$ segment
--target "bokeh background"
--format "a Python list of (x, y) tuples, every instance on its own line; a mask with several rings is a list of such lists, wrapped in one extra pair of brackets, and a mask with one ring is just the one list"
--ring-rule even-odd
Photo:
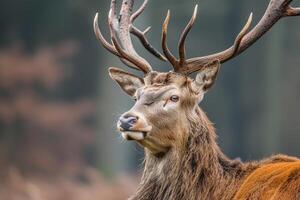
[[(115, 123), (119, 115), (127, 110), (134, 104), (109, 78), (107, 70), (110, 65), (126, 69), (118, 59), (104, 50), (96, 41), (92, 27), (94, 14), (100, 10), (100, 22), (103, 32), (108, 36), (106, 17), (110, 4), (109, 0), (55, 0), (49, 1), (27, 0), (1, 0), (0, 5), (0, 147), (0, 200), (63, 200), (67, 199), (80, 200), (118, 200), (127, 198), (136, 188), (142, 168), (143, 152), (136, 144), (122, 140), (115, 127)], [(282, 19), (275, 27), (258, 42), (239, 57), (223, 65), (216, 84), (200, 105), (215, 124), (219, 136), (218, 142), (225, 153), (232, 158), (240, 157), (244, 161), (262, 158), (279, 152), (300, 157), (300, 75), (300, 36), (300, 17)], [(268, 1), (254, 0), (187, 0), (151, 0), (147, 8), (136, 24), (141, 29), (152, 26), (148, 38), (154, 46), (160, 49), (161, 26), (167, 10), (171, 8), (171, 21), (169, 29), (169, 46), (175, 52), (180, 33), (191, 16), (194, 5), (198, 2), (200, 9), (197, 22), (188, 38), (188, 57), (204, 55), (229, 47), (252, 11), (255, 25), (267, 7)], [(149, 60), (156, 70), (169, 71), (171, 65), (159, 61), (145, 51), (134, 37), (134, 43), (141, 55)], [(136, 0), (137, 6), (141, 4), (142, 0)]]

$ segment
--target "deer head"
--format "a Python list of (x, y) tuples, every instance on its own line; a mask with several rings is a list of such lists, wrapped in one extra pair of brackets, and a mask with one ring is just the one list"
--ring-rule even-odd
[[(123, 63), (132, 68), (142, 71), (145, 74), (143, 78), (116, 68), (110, 68), (109, 73), (110, 77), (117, 82), (120, 87), (130, 96), (136, 101), (135, 105), (127, 112), (120, 117), (117, 126), (123, 137), (127, 140), (135, 140), (153, 155), (162, 155), (172, 149), (180, 148), (187, 140), (188, 134), (190, 134), (190, 121), (197, 117), (199, 110), (198, 104), (202, 101), (205, 93), (211, 88), (215, 81), (220, 68), (220, 64), (225, 62), (240, 54), (255, 42), (275, 24), (280, 19), (287, 16), (294, 16), (300, 14), (299, 8), (293, 8), (289, 5), (292, 0), (271, 0), (269, 6), (261, 20), (250, 32), (248, 31), (251, 25), (252, 17), (252, 12), (245, 25), (237, 36), (232, 46), (224, 51), (214, 54), (206, 56), (187, 59), (185, 49), (185, 40), (195, 21), (197, 13), (197, 5), (195, 8), (192, 16), (182, 33), (178, 44), (179, 58), (177, 59), (167, 47), (167, 30), (170, 17), (170, 12), (168, 11), (162, 30), (162, 47), (164, 56), (151, 46), (145, 35), (151, 28), (147, 28), (144, 32), (140, 30), (133, 25), (134, 20), (142, 13), (148, 1), (146, 0), (136, 12), (132, 12), (133, 8), (134, 0), (123, 0), (119, 17), (116, 13), (116, 0), (112, 0), (108, 18), (110, 33), (112, 44), (106, 41), (101, 33), (98, 24), (98, 12), (94, 20), (94, 30), (97, 38), (104, 47), (113, 54), (119, 57)], [(159, 72), (153, 71), (151, 65), (134, 50), (131, 39), (131, 34), (137, 37), (148, 51), (158, 58), (164, 61), (169, 61), (172, 65), (174, 70), (170, 72)], [(188, 76), (192, 73), (197, 73), (195, 80)]]

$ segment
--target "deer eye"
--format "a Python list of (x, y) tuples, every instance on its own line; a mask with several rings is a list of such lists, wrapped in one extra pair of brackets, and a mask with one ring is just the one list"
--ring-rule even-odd
[(137, 97), (134, 96), (133, 99), (136, 103), (137, 100)]
[(179, 96), (175, 95), (172, 95), (170, 98), (171, 101), (174, 102), (178, 102), (179, 100)]

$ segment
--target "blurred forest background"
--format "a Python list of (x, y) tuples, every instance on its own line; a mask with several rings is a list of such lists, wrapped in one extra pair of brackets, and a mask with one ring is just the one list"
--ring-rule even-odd
[[(85, 200), (104, 199), (115, 200), (124, 199), (135, 190), (142, 167), (143, 151), (132, 142), (123, 142), (115, 127), (115, 123), (119, 115), (128, 109), (133, 103), (109, 78), (107, 71), (109, 66), (124, 67), (118, 59), (104, 50), (96, 41), (92, 27), (94, 14), (100, 10), (101, 26), (107, 37), (108, 30), (106, 21), (110, 0), (55, 0), (49, 1), (27, 0), (1, 0), (0, 5), (0, 116), (0, 200)], [(280, 152), (294, 156), (300, 156), (300, 89), (300, 58), (299, 54), (300, 42), (300, 17), (282, 19), (275, 27), (250, 49), (237, 58), (223, 65), (219, 78), (212, 91), (207, 94), (202, 106), (216, 126), (219, 137), (218, 141), (224, 152), (232, 158), (239, 157), (244, 161), (256, 159)], [(242, 0), (192, 0), (188, 1), (176, 0), (151, 0), (143, 15), (137, 21), (136, 25), (142, 29), (150, 25), (152, 29), (148, 35), (149, 41), (160, 50), (161, 26), (167, 10), (171, 8), (171, 20), (169, 34), (169, 46), (175, 52), (179, 35), (190, 17), (195, 4), (199, 4), (200, 10), (197, 22), (188, 38), (188, 53), (190, 57), (219, 51), (231, 45), (235, 37), (249, 16), (250, 12), (254, 13), (254, 25), (259, 20), (269, 1), (254, 0), (250, 1)], [(156, 70), (170, 71), (169, 64), (161, 62), (147, 53), (134, 38), (134, 43), (141, 54), (148, 59)], [(142, 0), (136, 0), (137, 6), (141, 4)]]

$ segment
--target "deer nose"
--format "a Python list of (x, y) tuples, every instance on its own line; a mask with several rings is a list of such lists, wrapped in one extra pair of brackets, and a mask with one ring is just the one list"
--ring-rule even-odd
[(125, 115), (120, 117), (119, 120), (119, 125), (123, 130), (124, 131), (129, 131), (129, 129), (137, 123), (138, 119), (138, 118), (139, 117), (135, 116), (129, 114), (127, 114)]

